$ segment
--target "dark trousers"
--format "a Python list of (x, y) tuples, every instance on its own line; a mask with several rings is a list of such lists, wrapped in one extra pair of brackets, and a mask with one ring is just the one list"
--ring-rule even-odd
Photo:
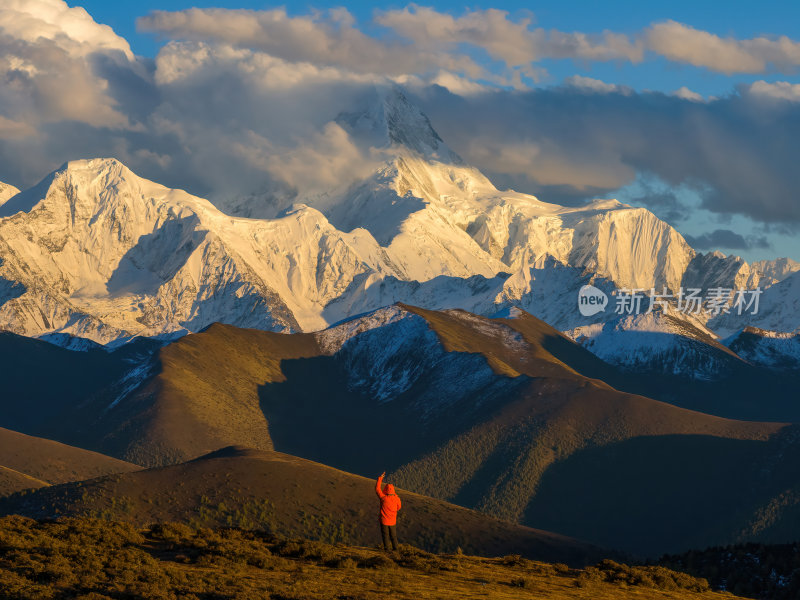
[(398, 550), (398, 544), (395, 525), (385, 525), (381, 523), (381, 530), (384, 549), (387, 551), (389, 550), (390, 542), (393, 550)]

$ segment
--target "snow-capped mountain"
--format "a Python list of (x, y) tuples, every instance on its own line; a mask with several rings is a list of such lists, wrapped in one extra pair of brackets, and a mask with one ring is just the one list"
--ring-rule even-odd
[(777, 259), (757, 261), (750, 265), (765, 277), (777, 282), (781, 281), (793, 273), (800, 270), (800, 263), (789, 258), (785, 257)]
[(705, 328), (700, 320), (654, 311), (635, 315), (621, 315), (607, 322), (578, 327), (565, 333), (604, 360), (624, 370), (683, 376), (691, 373), (692, 379), (713, 380), (730, 374), (743, 360), (728, 348), (716, 341), (714, 334)]
[[(531, 195), (497, 189), (480, 171), (466, 164), (437, 134), (427, 117), (395, 87), (354, 111), (341, 113), (336, 121), (355, 142), (380, 159), (372, 174), (347, 187), (295, 198), (289, 207), (254, 197), (235, 206), (235, 217), (206, 200), (141, 178), (113, 158), (69, 162), (31, 189), (13, 195), (0, 204), (0, 328), (77, 347), (68, 336), (76, 336), (104, 344), (118, 344), (134, 336), (170, 337), (202, 329), (213, 322), (280, 331), (316, 331), (347, 318), (401, 301), (433, 309), (461, 308), (487, 316), (516, 305), (600, 349), (599, 337), (619, 330), (619, 316), (609, 309), (588, 319), (577, 311), (577, 290), (590, 283), (610, 296), (619, 288), (677, 292), (681, 285), (751, 287), (768, 277), (769, 284), (792, 265), (763, 265), (762, 271), (721, 253), (696, 254), (677, 231), (645, 209), (631, 207), (612, 200), (598, 200), (579, 208), (545, 203)], [(693, 333), (704, 345), (711, 333), (701, 320), (672, 315), (665, 323)], [(649, 326), (642, 319), (626, 319), (623, 331)], [(601, 326), (575, 333), (584, 326), (612, 321), (611, 330)]]
[(773, 282), (771, 278), (764, 281), (764, 274), (752, 266), (747, 264), (741, 257), (733, 255), (728, 256), (718, 251), (706, 253), (697, 253), (689, 264), (683, 276), (682, 285), (686, 288), (698, 288), (704, 290), (718, 287), (736, 289), (752, 289), (764, 284)]
[(395, 89), (366, 111), (339, 117), (355, 138), (363, 137), (380, 146), (387, 160), (372, 176), (345, 191), (307, 199), (316, 206), (298, 204), (269, 220), (229, 217), (205, 200), (143, 180), (113, 158), (70, 162), (44, 179), (40, 184), (11, 198), (0, 209), (0, 275), (3, 279), (0, 325), (25, 336), (62, 332), (109, 344), (136, 335), (156, 336), (196, 331), (215, 321), (274, 330), (316, 330), (354, 314), (403, 300), (437, 308), (462, 307), (488, 314), (510, 303), (519, 303), (557, 319), (542, 291), (561, 295), (592, 276), (604, 277), (618, 286), (677, 286), (693, 252), (676, 231), (644, 209), (631, 208), (614, 201), (599, 201), (578, 209), (544, 203), (530, 195), (499, 191), (480, 172), (469, 166), (444, 144), (423, 114)]
[[(800, 272), (796, 271), (780, 281), (763, 290), (759, 300), (759, 308), (757, 314), (751, 315), (746, 319), (746, 325), (773, 332), (795, 332), (800, 330)], [(743, 329), (741, 316), (732, 311), (729, 313), (720, 315), (710, 320), (709, 325), (719, 334), (726, 336)]]
[(11, 185), (0, 182), (0, 207), (10, 198), (19, 193), (19, 190), (15, 187)]
[(724, 340), (724, 344), (739, 356), (751, 363), (764, 367), (791, 370), (796, 370), (800, 368), (800, 333), (787, 333), (767, 331), (752, 327), (748, 327)]

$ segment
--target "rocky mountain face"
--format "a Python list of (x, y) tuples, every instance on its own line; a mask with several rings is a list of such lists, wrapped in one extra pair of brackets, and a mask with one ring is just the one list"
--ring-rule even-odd
[(751, 266), (761, 273), (766, 277), (770, 278), (776, 282), (781, 281), (796, 271), (800, 270), (800, 263), (785, 257), (767, 261), (768, 260), (756, 261)]
[[(348, 317), (401, 301), (430, 308), (462, 308), (488, 316), (518, 305), (566, 332), (619, 318), (610, 308), (588, 319), (577, 311), (577, 291), (588, 283), (610, 294), (618, 288), (677, 292), (681, 285), (743, 287), (773, 282), (793, 268), (788, 264), (749, 266), (736, 257), (696, 254), (676, 230), (646, 210), (603, 199), (578, 208), (545, 203), (530, 195), (498, 190), (483, 174), (467, 164), (441, 140), (428, 119), (395, 88), (355, 112), (342, 113), (337, 121), (353, 139), (372, 148), (382, 161), (373, 174), (349, 187), (300, 198), (278, 210), (256, 200), (237, 206), (233, 217), (203, 199), (142, 179), (113, 158), (69, 162), (33, 188), (7, 198), (0, 206), (0, 327), (22, 335), (40, 337), (72, 347), (80, 347), (77, 337), (113, 347), (139, 335), (168, 340), (218, 322), (280, 332), (317, 331)], [(717, 326), (727, 331), (748, 324), (738, 319), (708, 321), (676, 314), (670, 319), (689, 323), (678, 327), (691, 339), (711, 335)], [(763, 295), (771, 316), (759, 326), (780, 330), (798, 326), (780, 307), (783, 297), (778, 291)], [(790, 276), (776, 289), (789, 288)], [(0, 199), (16, 191), (2, 189)], [(588, 339), (583, 329), (575, 338)], [(625, 327), (636, 329), (639, 319)]]

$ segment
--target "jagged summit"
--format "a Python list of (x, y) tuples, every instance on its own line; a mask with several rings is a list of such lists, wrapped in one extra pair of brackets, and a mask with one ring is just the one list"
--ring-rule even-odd
[(800, 263), (787, 257), (783, 257), (772, 260), (764, 260), (755, 262), (751, 265), (765, 277), (775, 282), (781, 281), (796, 271), (800, 270)]
[[(340, 114), (337, 122), (376, 159), (374, 172), (353, 184), (318, 195), (293, 198), (290, 208), (271, 212), (268, 218), (245, 218), (228, 215), (205, 199), (146, 180), (112, 157), (72, 161), (0, 205), (0, 328), (59, 341), (71, 335), (107, 344), (137, 336), (173, 336), (198, 331), (215, 321), (275, 331), (318, 331), (349, 317), (401, 302), (431, 308), (462, 308), (489, 316), (516, 304), (564, 331), (588, 324), (574, 308), (576, 291), (586, 284), (623, 288), (676, 290), (686, 278), (707, 283), (747, 278), (736, 257), (698, 256), (675, 229), (648, 211), (611, 200), (597, 200), (582, 207), (566, 207), (544, 202), (531, 195), (497, 189), (479, 170), (466, 164), (442, 140), (421, 110), (397, 87), (376, 89), (359, 110)], [(793, 266), (775, 265), (776, 274)]]
[(364, 107), (358, 111), (340, 113), (336, 120), (356, 140), (371, 147), (389, 150), (389, 155), (399, 152), (410, 152), (428, 160), (455, 165), (465, 165), (460, 156), (450, 149), (434, 129), (428, 118), (417, 106), (410, 102), (400, 87), (392, 86), (388, 88), (375, 88), (375, 92), (364, 103)]
[[(141, 178), (116, 159), (74, 160), (5, 204), (0, 223), (0, 326), (25, 335), (70, 334), (105, 344), (134, 336), (162, 336), (197, 331), (215, 321), (279, 331), (315, 331), (345, 318), (401, 301), (433, 308), (459, 307), (489, 315), (514, 302), (541, 315), (570, 318), (561, 307), (554, 314), (538, 299), (547, 288), (561, 296), (583, 281), (586, 268), (619, 284), (645, 287), (679, 277), (691, 251), (677, 232), (646, 211), (604, 200), (576, 210), (544, 203), (529, 195), (498, 191), (474, 168), (438, 163), (406, 149), (393, 163), (328, 205), (299, 204), (271, 219), (250, 219), (228, 216), (204, 199)], [(428, 121), (406, 106), (418, 125)], [(391, 101), (404, 106), (407, 101), (395, 95)]]
[(21, 191), (12, 185), (0, 182), (0, 208), (10, 199)]

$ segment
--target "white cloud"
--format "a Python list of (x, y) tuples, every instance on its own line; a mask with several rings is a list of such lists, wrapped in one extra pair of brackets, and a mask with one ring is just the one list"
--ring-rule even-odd
[(96, 23), (83, 7), (70, 7), (62, 0), (4, 0), (0, 12), (0, 30), (12, 36), (16, 39), (31, 43), (36, 43), (43, 39), (52, 41), (72, 55), (84, 56), (99, 49), (120, 51), (129, 59), (133, 59), (133, 55), (126, 40), (116, 35), (109, 26)]
[(631, 89), (627, 87), (614, 84), (610, 84), (597, 79), (578, 75), (574, 75), (565, 79), (564, 83), (568, 86), (586, 91), (598, 93), (619, 93), (628, 94), (633, 93)]
[(393, 77), (435, 75), (446, 71), (455, 77), (490, 80), (497, 77), (478, 65), (461, 47), (467, 45), (481, 49), (514, 71), (501, 76), (507, 86), (523, 75), (536, 80), (541, 72), (533, 63), (544, 58), (569, 58), (588, 61), (642, 61), (643, 45), (625, 35), (607, 31), (597, 34), (538, 29), (530, 29), (530, 19), (512, 20), (507, 12), (495, 9), (468, 11), (458, 17), (429, 8), (413, 6), (404, 9), (377, 13), (375, 21), (396, 34), (385, 38), (371, 37), (358, 29), (352, 16), (344, 8), (291, 18), (284, 9), (263, 10), (191, 9), (174, 12), (156, 11), (138, 21), (140, 29), (175, 39), (195, 41), (210, 41), (257, 50), (293, 63), (310, 63), (336, 67), (359, 73)]
[(742, 40), (730, 37), (724, 38), (671, 20), (653, 25), (645, 32), (647, 48), (675, 62), (686, 63), (726, 74), (741, 73), (761, 73), (771, 70), (780, 70), (800, 66), (800, 43), (783, 36), (773, 38), (763, 37)]
[(747, 92), (752, 95), (791, 101), (792, 102), (800, 102), (800, 84), (794, 84), (784, 81), (769, 83), (763, 80), (759, 80), (750, 85), (747, 89)]
[(357, 28), (351, 15), (343, 8), (307, 16), (290, 17), (284, 9), (256, 11), (249, 10), (205, 9), (193, 8), (178, 12), (156, 11), (137, 21), (140, 29), (177, 39), (195, 41), (213, 41), (236, 47), (253, 49), (292, 63), (306, 63), (343, 68), (356, 73), (392, 76), (443, 69), (455, 71), (474, 77), (480, 76), (485, 71), (466, 55), (427, 51), (404, 44), (382, 41), (364, 34)]
[(26, 123), (19, 122), (0, 116), (0, 139), (17, 139), (24, 138), (36, 135), (36, 129)]
[(469, 141), (464, 153), (474, 163), (495, 174), (509, 175), (513, 177), (523, 176), (536, 186), (551, 186), (568, 185), (576, 191), (591, 194), (592, 190), (599, 188), (610, 189), (618, 188), (635, 178), (635, 170), (630, 166), (625, 164), (617, 153), (605, 153), (601, 155), (572, 148), (568, 150), (560, 143), (547, 140), (537, 141), (520, 141), (502, 140), (487, 136), (476, 136)]
[(299, 143), (290, 152), (270, 154), (265, 158), (264, 167), (276, 179), (299, 191), (301, 195), (319, 193), (346, 187), (353, 182), (374, 172), (380, 163), (380, 153), (374, 150), (360, 148), (340, 125), (334, 122), (329, 122), (324, 126), (322, 131)]
[(457, 17), (429, 8), (412, 5), (401, 10), (386, 11), (378, 14), (376, 21), (415, 43), (424, 47), (435, 47), (440, 44), (454, 45), (467, 44), (483, 49), (492, 57), (503, 61), (509, 66), (522, 66), (544, 58), (569, 58), (598, 61), (621, 60), (636, 62), (642, 60), (642, 47), (625, 35), (606, 31), (600, 34), (570, 33), (554, 30), (530, 29), (531, 20), (526, 18), (516, 21), (510, 20), (508, 12), (496, 9), (467, 11), (463, 16)]
[(108, 79), (97, 74), (98, 69), (111, 69), (112, 65), (142, 71), (140, 66), (133, 62), (134, 58), (126, 41), (115, 34), (109, 27), (98, 24), (81, 8), (71, 8), (61, 0), (5, 0), (0, 7), (0, 77), (5, 83), (0, 89), (0, 116), (19, 125), (14, 131), (23, 131), (19, 127), (35, 128), (44, 123), (72, 120), (99, 126), (126, 127), (129, 122), (110, 93)]
[(463, 96), (486, 92), (492, 89), (486, 85), (481, 84), (460, 76), (454, 73), (442, 70), (435, 76), (430, 79), (430, 83), (441, 86), (456, 94)]
[[(384, 29), (374, 37), (361, 30), (345, 8), (291, 18), (284, 10), (256, 11), (198, 10), (151, 14), (141, 25), (171, 38), (154, 61), (132, 58), (126, 42), (83, 12), (57, 0), (0, 0), (0, 178), (24, 187), (65, 161), (80, 156), (116, 156), (146, 177), (216, 199), (262, 192), (290, 200), (293, 190), (312, 191), (343, 184), (370, 171), (382, 156), (362, 140), (353, 140), (335, 121), (340, 111), (358, 111), (375, 86), (391, 81), (405, 82), (423, 98), (434, 126), (454, 149), (501, 184), (539, 193), (543, 199), (569, 202), (609, 193), (642, 172), (654, 173), (670, 185), (705, 185), (707, 208), (720, 213), (741, 213), (772, 222), (800, 222), (796, 199), (800, 176), (794, 162), (799, 118), (776, 119), (774, 115), (794, 115), (795, 104), (754, 102), (755, 97), (798, 98), (797, 84), (757, 82), (737, 95), (707, 102), (685, 87), (668, 94), (642, 93), (579, 74), (560, 85), (530, 90), (528, 83), (543, 75), (538, 59), (563, 58), (586, 62), (651, 58), (657, 46), (670, 59), (718, 70), (789, 68), (796, 43), (785, 38), (744, 40), (722, 38), (675, 23), (660, 24), (636, 35), (547, 31), (499, 10), (467, 11), (457, 16), (418, 7), (380, 13), (375, 18)], [(504, 67), (489, 73), (471, 58), (484, 52)], [(659, 39), (672, 31), (681, 41)]]
[(672, 92), (672, 96), (686, 100), (697, 102), (703, 102), (705, 101), (704, 97), (700, 94), (692, 90), (685, 86), (683, 86)]

